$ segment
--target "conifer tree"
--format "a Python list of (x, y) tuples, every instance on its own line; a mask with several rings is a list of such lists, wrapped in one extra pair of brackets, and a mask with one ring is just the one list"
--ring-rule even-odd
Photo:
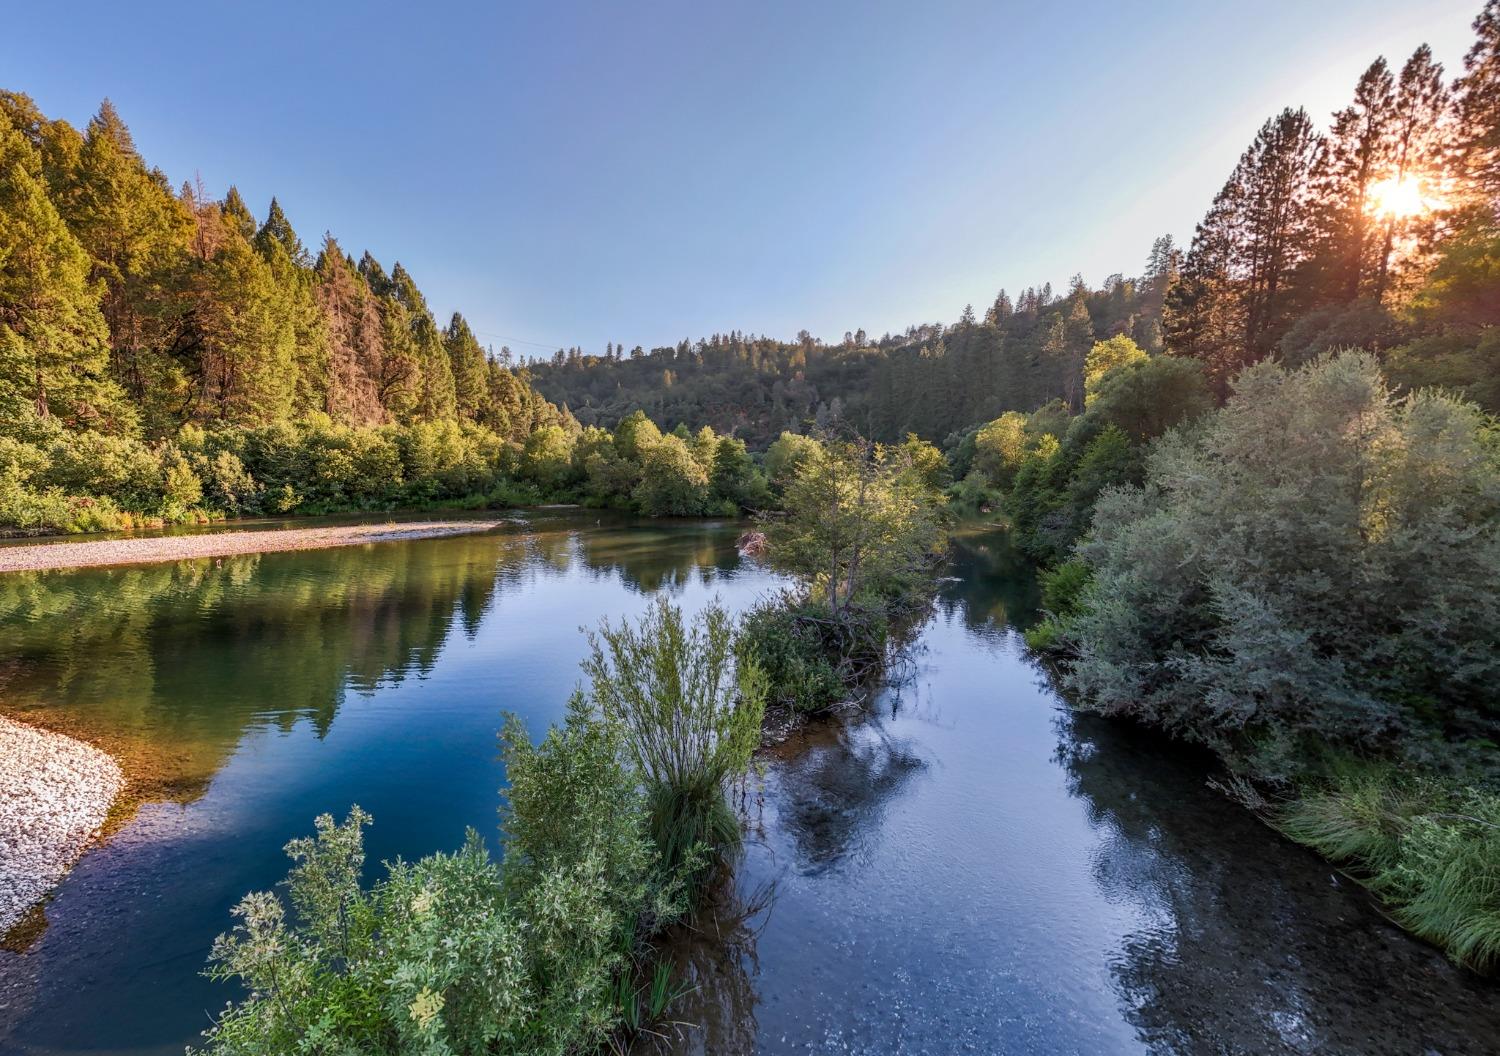
[(1493, 221), (1500, 212), (1500, 0), (1489, 0), (1473, 24), (1477, 38), (1464, 59), (1465, 72), (1455, 85), (1458, 107), (1458, 144), (1464, 172), (1478, 190)]
[(1351, 105), (1336, 113), (1330, 130), (1322, 141), (1311, 183), (1317, 201), (1313, 216), (1316, 242), (1304, 281), (1310, 284), (1308, 300), (1351, 301), (1367, 290), (1373, 277), (1378, 241), (1370, 205), (1370, 189), (1386, 176), (1390, 165), (1391, 129), (1395, 119), (1395, 83), (1385, 59), (1379, 58), (1360, 76)]
[(410, 275), (401, 264), (397, 262), (391, 274), (392, 295), (405, 311), (410, 342), (408, 347), (416, 369), (417, 401), (413, 414), (424, 420), (452, 419), (456, 412), (456, 400), (453, 374), (441, 334), (422, 295)]
[[(1442, 66), (1433, 61), (1430, 48), (1424, 44), (1417, 49), (1401, 70), (1393, 105), (1388, 162), (1385, 178), (1389, 185), (1416, 187), (1425, 198), (1445, 181), (1451, 131), (1447, 120), (1451, 106), (1450, 94), (1444, 83)], [(1443, 207), (1421, 215), (1400, 216), (1390, 210), (1380, 219), (1379, 246), (1374, 267), (1373, 296), (1377, 302), (1384, 299), (1393, 282), (1393, 270), (1423, 266), (1429, 258), (1447, 210)]]
[(80, 149), (72, 194), (66, 197), (65, 221), (94, 261), (93, 276), (106, 284), (101, 307), (110, 331), (116, 370), (132, 399), (143, 408), (153, 430), (161, 428), (170, 411), (163, 400), (171, 386), (157, 383), (176, 371), (173, 357), (189, 324), (190, 301), (183, 296), (189, 279), (191, 239), (196, 225), (187, 208), (168, 189), (162, 174), (149, 172), (136, 151), (128, 130), (107, 99), (89, 125)]
[(1264, 124), (1197, 230), (1180, 279), (1168, 296), (1165, 325), (1170, 350), (1205, 359), (1211, 376), (1221, 388), (1244, 365), (1267, 356), (1293, 316), (1296, 300), (1291, 278), (1308, 253), (1311, 218), (1311, 177), (1319, 141), (1304, 110), (1287, 109)]
[(362, 275), (354, 268), (330, 234), (316, 263), (314, 293), (323, 321), (327, 352), (327, 378), (324, 409), (336, 420), (356, 425), (378, 424), (386, 419), (379, 388), (384, 353), (382, 324), (376, 299)]
[(42, 179), (40, 158), (24, 137), (0, 117), (0, 416), (13, 420), (26, 405), (43, 418), (54, 416), (70, 426), (127, 431), (134, 421), (117, 385), (108, 376), (109, 352), (108, 331), (98, 306), (100, 290), (89, 279), (90, 261), (49, 199)]
[(457, 414), (464, 419), (477, 421), (488, 393), (488, 364), (483, 348), (463, 317), (459, 312), (454, 312), (448, 326), (442, 334), (453, 379)]

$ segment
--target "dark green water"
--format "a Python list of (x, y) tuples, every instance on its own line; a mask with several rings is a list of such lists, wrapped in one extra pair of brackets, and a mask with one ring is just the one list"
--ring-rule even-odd
[[(676, 1012), (697, 1025), (678, 1038), (678, 1051), (720, 1053), (1489, 1053), (1500, 1036), (1500, 995), (1392, 928), (1329, 870), (1205, 789), (1202, 765), (1150, 737), (1066, 713), (1025, 658), (1013, 627), (1032, 617), (1035, 586), (999, 536), (961, 540), (935, 616), (922, 631), (907, 678), (863, 717), (817, 727), (777, 751), (748, 799), (751, 833), (732, 897), (671, 947), (685, 976), (699, 985)], [(523, 524), (485, 535), (138, 568), (0, 577), (0, 697), (9, 711), (106, 742), (146, 780), (151, 799), (107, 843), (87, 854), (47, 907), (47, 926), (23, 953), (0, 952), (0, 1051), (22, 1053), (180, 1053), (230, 994), (197, 974), (235, 899), (284, 875), (283, 842), (308, 830), (313, 815), (358, 803), (373, 813), (372, 860), (456, 846), (466, 825), (493, 834), (502, 773), (494, 750), (501, 709), (517, 710), (537, 732), (560, 715), (584, 647), (578, 626), (643, 609), (651, 593), (666, 589), (692, 609), (716, 594), (741, 609), (776, 581), (734, 554), (735, 524), (649, 524), (581, 514), (536, 512)]]

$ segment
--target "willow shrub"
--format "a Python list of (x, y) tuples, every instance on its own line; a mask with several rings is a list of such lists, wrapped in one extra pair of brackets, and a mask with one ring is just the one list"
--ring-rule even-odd
[(591, 702), (607, 721), (617, 725), (646, 785), (652, 833), (669, 869), (690, 865), (701, 851), (713, 859), (738, 843), (739, 824), (726, 799), (727, 786), (743, 774), (759, 741), (766, 698), (766, 676), (754, 661), (735, 662), (735, 622), (716, 600), (688, 624), (679, 608), (659, 596), (637, 624), (602, 622), (597, 632), (589, 634), (591, 653), (582, 666), (592, 681)]
[(533, 747), (517, 719), (508, 721), (502, 740), (510, 786), (504, 814), (505, 862), (496, 863), (473, 831), (461, 851), (390, 864), (385, 877), (366, 890), (359, 881), (365, 862), (361, 831), (372, 819), (356, 807), (342, 825), (325, 815), (316, 820), (316, 835), (287, 844), (294, 865), (285, 884), (294, 913), (270, 891), (248, 895), (233, 911), (238, 924), (213, 945), (211, 976), (243, 982), (249, 996), (227, 1009), (206, 1035), (205, 1050), (225, 1056), (289, 1052), (565, 1054), (598, 1046), (618, 1021), (615, 979), (625, 970), (639, 934), (681, 911), (680, 886), (665, 882), (647, 832), (647, 804), (635, 771), (623, 760), (619, 733), (576, 696), (565, 723)]
[(1492, 424), (1477, 408), (1434, 392), (1398, 399), (1388, 390), (1372, 357), (1347, 352), (1290, 372), (1266, 363), (1242, 373), (1227, 406), (1197, 427), (1164, 437), (1149, 455), (1146, 484), (1105, 492), (1079, 553), (1093, 574), (1063, 635), (1073, 655), (1066, 679), (1088, 704), (1107, 713), (1130, 715), (1223, 748), (1253, 743), (1262, 749), (1253, 763), (1263, 776), (1284, 776), (1306, 745), (1331, 745), (1366, 753), (1397, 752), (1432, 765), (1447, 765), (1492, 739), (1500, 722), (1500, 469)]

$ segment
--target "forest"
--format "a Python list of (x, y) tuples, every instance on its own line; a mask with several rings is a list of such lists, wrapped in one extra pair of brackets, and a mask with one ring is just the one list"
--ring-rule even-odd
[[(1448, 74), (1424, 45), (1399, 64), (1374, 60), (1326, 126), (1299, 107), (1273, 114), (1255, 133), (1185, 247), (1157, 238), (1139, 275), (1038, 286), (897, 334), (780, 340), (733, 330), (670, 346), (563, 350), (534, 365), (485, 349), (459, 313), (440, 326), (408, 271), (347, 253), (330, 235), (311, 253), (274, 199), (259, 221), (232, 186), (221, 199), (149, 167), (108, 101), (81, 133), (14, 92), (0, 95), (0, 523), (9, 532), (88, 531), (251, 514), (572, 501), (672, 517), (765, 512), (772, 563), (799, 580), (799, 592), (731, 627), (720, 612), (695, 630), (664, 605), (636, 630), (603, 626), (570, 720), (535, 748), (517, 728), (506, 733), (514, 779), (507, 824), (519, 853), (503, 874), (478, 847), (394, 870), (374, 895), (348, 867), (323, 891), (320, 861), (359, 859), (362, 813), (295, 847), (292, 890), (324, 947), (298, 946), (334, 992), (351, 963), (389, 1016), (373, 1034), (555, 1031), (562, 1047), (608, 1033), (621, 954), (651, 918), (681, 915), (701, 867), (692, 847), (730, 844), (723, 792), (750, 765), (750, 742), (768, 704), (821, 711), (867, 674), (934, 565), (950, 510), (1005, 526), (1042, 569), (1044, 616), (1026, 641), (1078, 707), (1141, 723), (1206, 747), (1221, 763), (1220, 788), (1367, 884), (1403, 925), (1480, 971), (1500, 965), (1500, 767), (1500, 426), (1500, 0), (1488, 0), (1461, 70)], [(496, 907), (465, 978), (473, 1004), (444, 1007), (415, 976), (399, 978), (372, 937), (397, 916), (415, 959), (440, 956), (427, 913), (461, 915), (474, 890)], [(658, 774), (650, 742), (673, 723), (619, 674), (652, 666), (706, 679), (696, 774)], [(598, 925), (588, 956), (559, 966), (545, 933), (516, 981), (488, 977), (491, 955), (546, 906), (552, 884)], [(257, 992), (288, 927), (271, 897), (247, 902), (215, 962)], [(256, 996), (218, 1030), (215, 1051), (251, 1051), (267, 1030), (300, 1040), (327, 997), (314, 993), (292, 1014)], [(548, 840), (606, 800), (628, 805), (588, 843)], [(551, 988), (571, 970), (589, 1000), (572, 1010)], [(599, 787), (553, 785), (553, 775), (576, 765)], [(510, 1000), (546, 1001), (556, 1021), (525, 1015)], [(351, 904), (361, 913), (355, 937), (333, 927)]]

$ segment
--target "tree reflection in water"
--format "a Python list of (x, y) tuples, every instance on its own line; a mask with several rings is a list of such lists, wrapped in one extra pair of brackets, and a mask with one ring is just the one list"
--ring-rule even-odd
[(1500, 1008), (1494, 987), (1448, 963), (1436, 950), (1410, 939), (1382, 917), (1365, 895), (1314, 855), (1277, 837), (1249, 813), (1206, 787), (1207, 761), (1147, 731), (1092, 716), (1063, 712), (1058, 719), (1058, 760), (1102, 839), (1092, 867), (1095, 881), (1108, 896), (1136, 904), (1148, 924), (1125, 937), (1110, 965), (1125, 1015), (1153, 1053), (1440, 1053), (1448, 1056), (1494, 1052), (1478, 1038), (1500, 1039)]

